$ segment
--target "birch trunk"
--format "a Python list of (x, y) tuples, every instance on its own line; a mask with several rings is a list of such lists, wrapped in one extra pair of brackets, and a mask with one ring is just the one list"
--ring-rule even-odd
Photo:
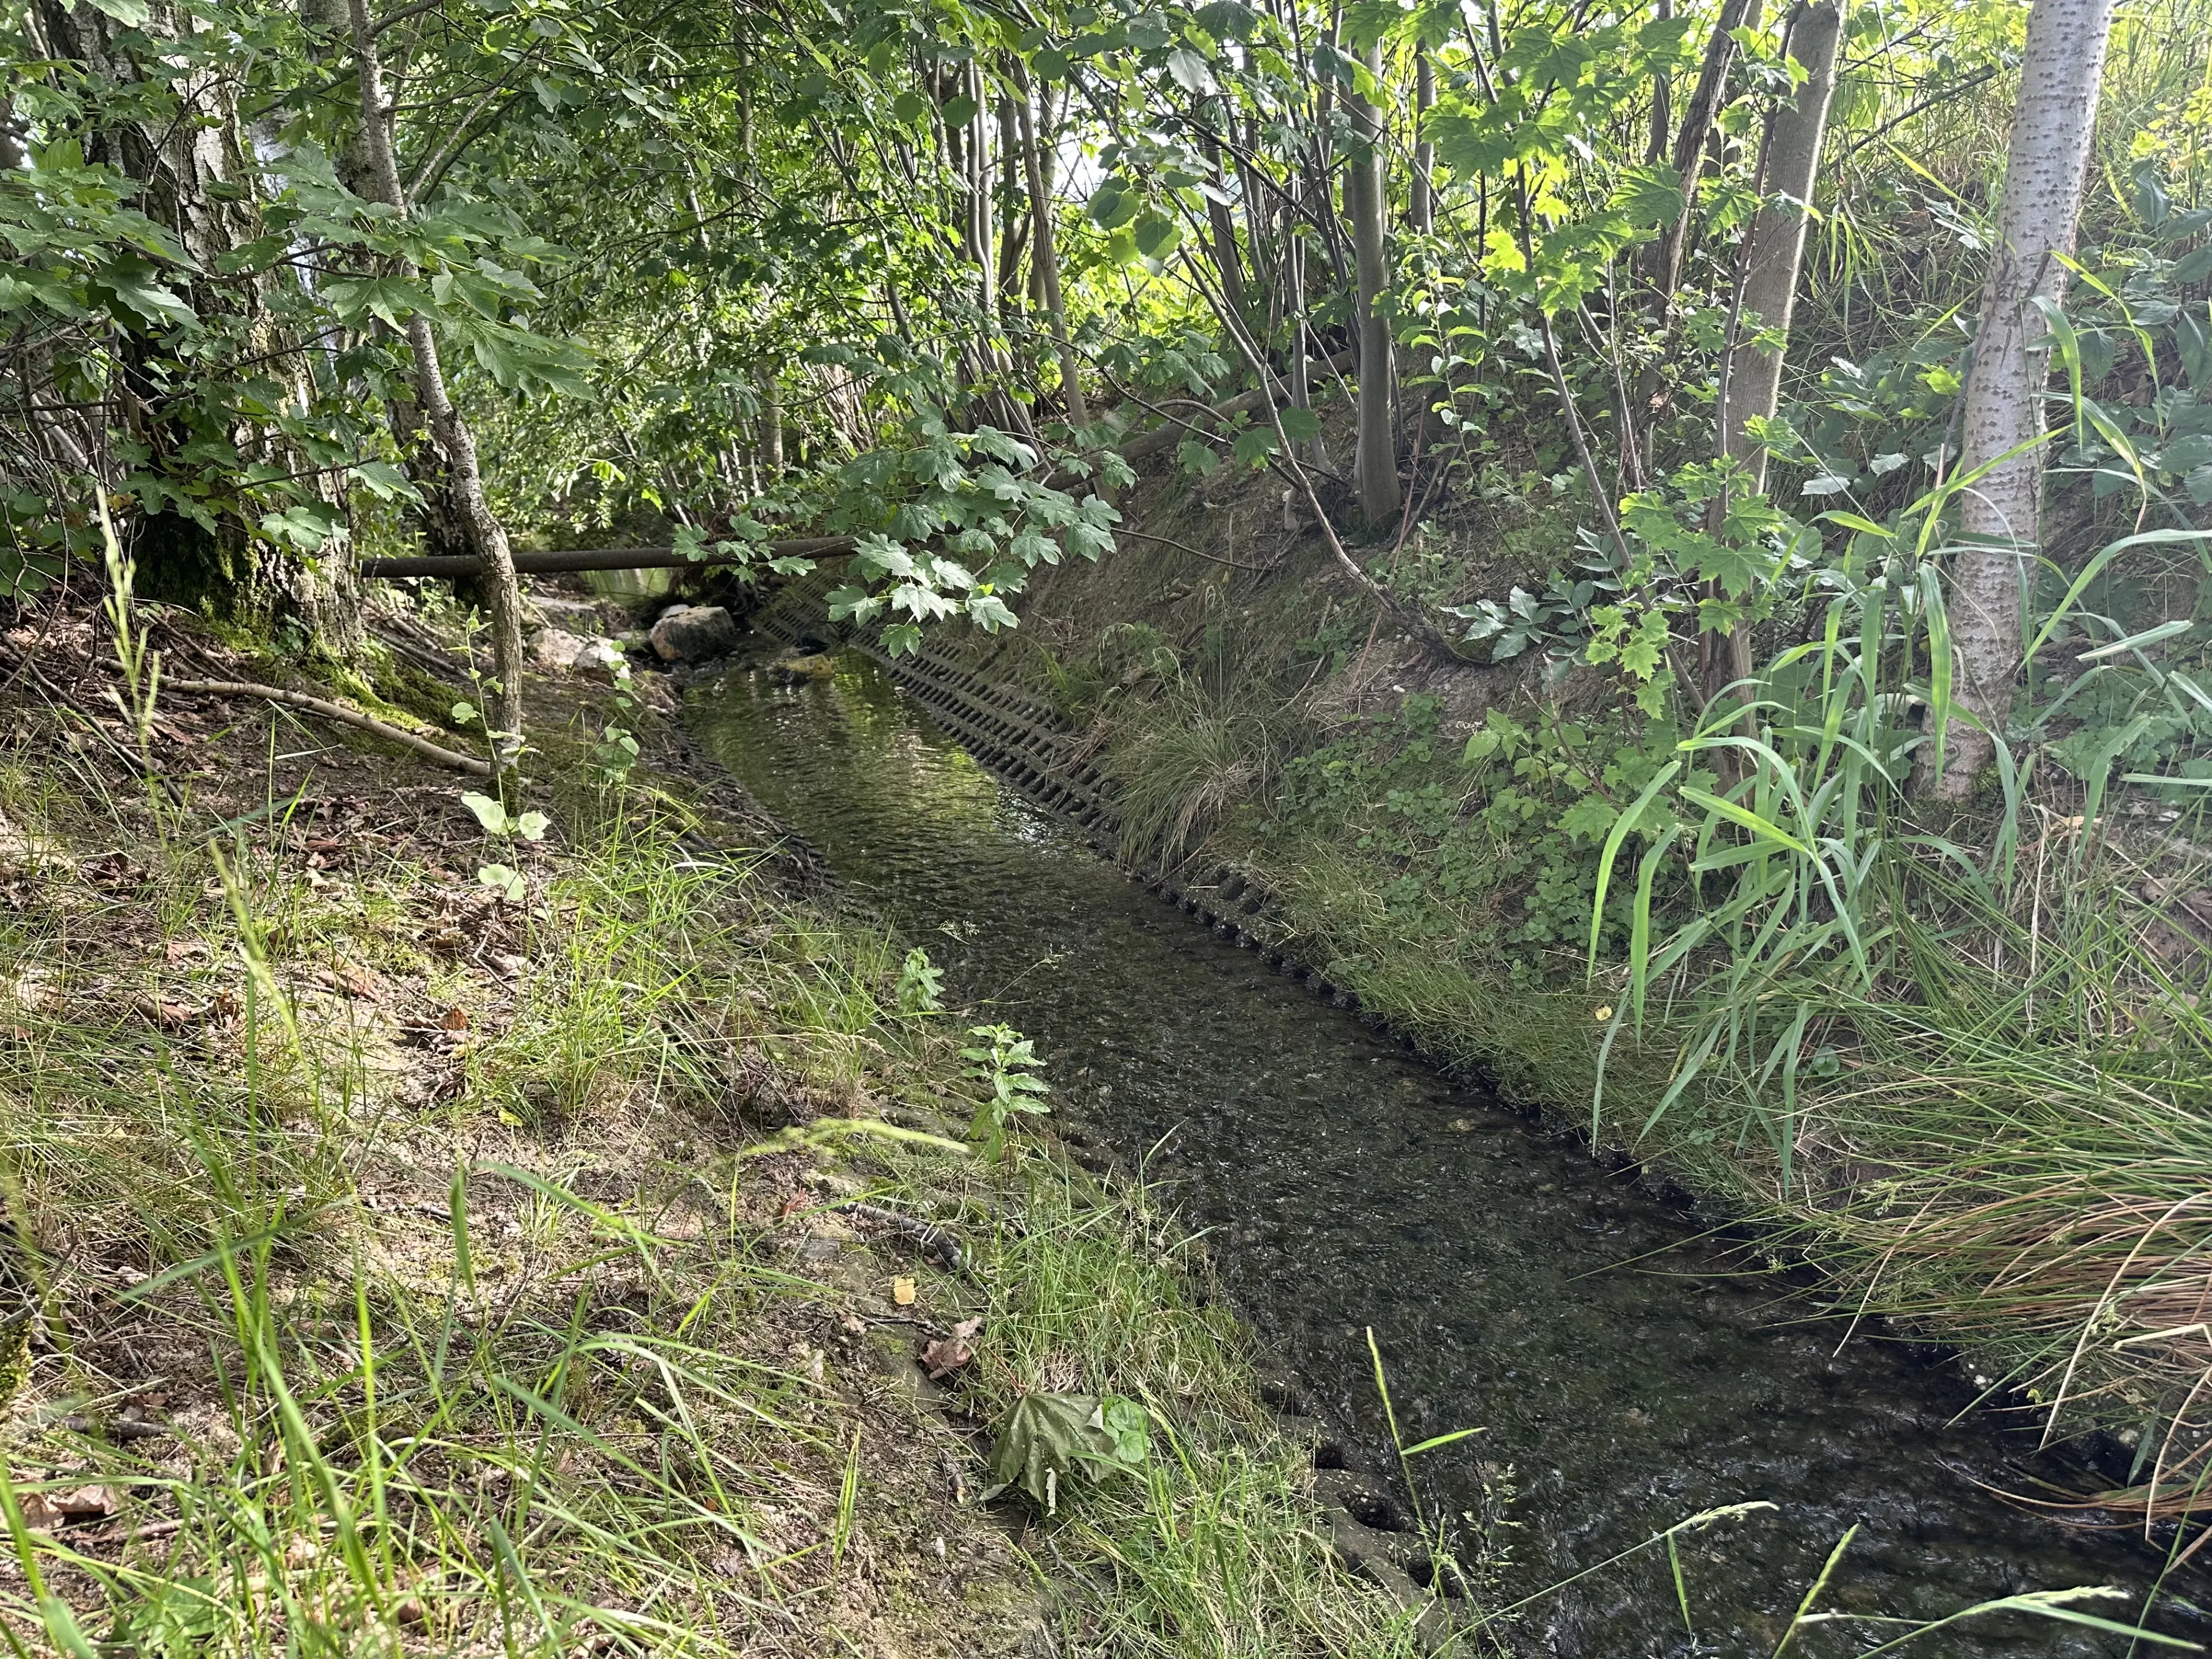
[(1963, 799), (1991, 759), (2008, 715), (2021, 660), (2027, 566), (2039, 538), (2048, 352), (2030, 347), (2046, 332), (2033, 301), (2063, 304), (2091, 152), (2098, 93), (2117, 0), (2037, 0), (2029, 16), (1996, 245), (1983, 296), (1973, 363), (1965, 395), (1960, 470), (1966, 476), (1990, 468), (1960, 498), (1960, 551), (1954, 556), (1948, 603), (1957, 700), (1979, 724), (1950, 723), (1940, 775), (1930, 744), (1922, 749), (1918, 783), (1939, 799)]
[[(1795, 101), (1777, 111), (1768, 139), (1762, 201), (1743, 248), (1738, 337), (1731, 340), (1723, 372), (1718, 446), (1723, 454), (1745, 463), (1744, 488), (1763, 490), (1767, 453), (1747, 429), (1753, 419), (1771, 419), (1777, 411), (1786, 347), (1835, 75), (1843, 22), (1840, 0), (1800, 7), (1790, 28), (1787, 50), (1808, 74)], [(1706, 667), (1708, 700), (1753, 672), (1749, 625), (1740, 622), (1717, 646)], [(1759, 343), (1761, 331), (1783, 337), (1771, 349)]]

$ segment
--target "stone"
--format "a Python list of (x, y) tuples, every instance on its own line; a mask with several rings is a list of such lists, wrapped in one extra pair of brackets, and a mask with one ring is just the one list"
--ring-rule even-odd
[(651, 629), (649, 640), (655, 654), (665, 661), (696, 662), (727, 654), (738, 645), (738, 632), (726, 609), (718, 606), (683, 606), (665, 611)]
[(530, 658), (532, 665), (546, 672), (568, 672), (576, 665), (579, 656), (591, 642), (583, 637), (556, 628), (548, 627), (539, 631), (530, 642)]
[(590, 678), (610, 681), (618, 677), (627, 664), (622, 648), (606, 638), (596, 638), (585, 642), (572, 664), (574, 672)]

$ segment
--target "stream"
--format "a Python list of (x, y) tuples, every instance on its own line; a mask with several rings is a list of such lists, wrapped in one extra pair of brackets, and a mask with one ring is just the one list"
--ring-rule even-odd
[[(848, 653), (834, 680), (790, 687), (742, 671), (691, 693), (688, 718), (700, 743), (946, 970), (953, 996), (1036, 1038), (1062, 1124), (1145, 1164), (1162, 1200), (1207, 1235), (1224, 1290), (1272, 1357), (1297, 1376), (1378, 1469), (1392, 1460), (1364, 1332), (1375, 1331), (1407, 1442), (1478, 1425), (1486, 1431), (1418, 1461), (1421, 1500), (1503, 1549), (1491, 1605), (1534, 1594), (1706, 1508), (1761, 1499), (1779, 1506), (1683, 1536), (1680, 1560), (1694, 1632), (1686, 1630), (1665, 1549), (1649, 1550), (1532, 1604), (1521, 1628), (1531, 1650), (1591, 1659), (1666, 1655), (1769, 1655), (1834, 1546), (1856, 1525), (1821, 1607), (1916, 1621), (2027, 1589), (2110, 1583), (2132, 1594), (2090, 1610), (2126, 1622), (2140, 1615), (2160, 1559), (2137, 1531), (2094, 1532), (2046, 1519), (2000, 1497), (2065, 1474), (1986, 1418), (1954, 1422), (1972, 1395), (1955, 1370), (1814, 1312), (1740, 1256), (1692, 1239), (1695, 1224), (1564, 1139), (1450, 1079), (1152, 897), (937, 732), (878, 666)], [(1956, 1626), (1912, 1643), (1911, 1655), (2124, 1655), (2124, 1638), (2009, 1613)], [(1790, 1651), (1818, 1659), (1861, 1653), (1895, 1629), (1850, 1621), (1808, 1628)], [(2179, 1583), (2161, 1597), (2151, 1625), (2212, 1645), (2212, 1623)]]

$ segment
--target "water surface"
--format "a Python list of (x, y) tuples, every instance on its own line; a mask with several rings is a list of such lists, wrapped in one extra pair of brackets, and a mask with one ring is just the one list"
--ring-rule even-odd
[[(1534, 1593), (1706, 1508), (1759, 1499), (1780, 1509), (1685, 1538), (1680, 1553), (1696, 1632), (1686, 1631), (1664, 1552), (1652, 1552), (1550, 1597), (1528, 1615), (1531, 1650), (1589, 1659), (1769, 1653), (1835, 1543), (1859, 1528), (1823, 1607), (1920, 1620), (2024, 1589), (2115, 1583), (2136, 1597), (2098, 1610), (2131, 1618), (2156, 1577), (2157, 1556), (2138, 1539), (2065, 1528), (1992, 1496), (2063, 1474), (1984, 1421), (1953, 1424), (1968, 1400), (1963, 1379), (1808, 1312), (1739, 1261), (1688, 1241), (1686, 1218), (1564, 1142), (1436, 1071), (1156, 901), (984, 771), (864, 659), (848, 657), (835, 681), (791, 687), (741, 673), (694, 694), (690, 720), (705, 746), (945, 969), (951, 990), (1036, 1039), (1063, 1117), (1148, 1167), (1191, 1224), (1209, 1229), (1224, 1286), (1265, 1346), (1378, 1458), (1389, 1449), (1364, 1332), (1377, 1334), (1407, 1441), (1479, 1424), (1487, 1432), (1424, 1460), (1424, 1500), (1448, 1516), (1502, 1518), (1503, 1598)], [(2124, 1640), (2010, 1615), (1932, 1634), (1905, 1650), (1926, 1656), (2123, 1655)], [(1815, 1659), (1858, 1653), (1878, 1639), (1868, 1625), (1813, 1629), (1791, 1650)], [(2170, 1597), (2153, 1622), (2204, 1641), (2212, 1622)]]

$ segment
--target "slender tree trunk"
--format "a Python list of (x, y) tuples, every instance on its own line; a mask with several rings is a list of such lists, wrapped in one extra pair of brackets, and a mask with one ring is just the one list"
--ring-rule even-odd
[(1413, 152), (1413, 171), (1410, 181), (1410, 223), (1417, 234), (1429, 234), (1434, 228), (1433, 148), (1425, 132), (1425, 118), (1435, 101), (1434, 69), (1430, 50), (1425, 43), (1416, 45), (1414, 119), (1415, 143)]
[[(1748, 430), (1753, 419), (1770, 419), (1777, 413), (1785, 349), (1779, 342), (1770, 349), (1758, 342), (1761, 331), (1780, 333), (1785, 341), (1791, 322), (1811, 205), (1832, 93), (1843, 20), (1840, 0), (1819, 0), (1798, 9), (1788, 35), (1787, 52), (1807, 72), (1796, 100), (1777, 112), (1768, 139), (1762, 201), (1742, 250), (1738, 337), (1731, 339), (1721, 379), (1718, 448), (1745, 464), (1744, 488), (1763, 489), (1767, 452)], [(1750, 629), (1741, 622), (1717, 643), (1707, 667), (1707, 700), (1752, 672)]]
[(1726, 87), (1728, 70), (1737, 50), (1733, 32), (1744, 24), (1758, 0), (1724, 0), (1674, 146), (1673, 163), (1684, 194), (1684, 211), (1646, 251), (1646, 271), (1651, 283), (1656, 313), (1663, 315), (1670, 307), (1679, 281), (1685, 247), (1696, 213), (1697, 192), (1708, 145)]
[[(1238, 249), (1232, 216), (1227, 203), (1209, 193), (1206, 199), (1216, 264), (1228, 303), (1241, 319), (1248, 316), (1243, 263)], [(1206, 159), (1212, 168), (1217, 187), (1225, 187), (1229, 175), (1223, 166), (1220, 147), (1211, 132), (1201, 128), (1200, 146)]]
[(1041, 280), (1043, 303), (1048, 313), (1060, 361), (1066, 410), (1069, 422), (1079, 434), (1091, 424), (1062, 297), (1054, 236), (1052, 205), (1041, 156), (1036, 119), (1024, 80), (1019, 110), (1022, 149), (1030, 197), (1035, 245), (1032, 258)]
[(999, 246), (996, 282), (1001, 311), (1018, 306), (1018, 280), (1028, 222), (1026, 216), (1014, 212), (1013, 204), (1023, 194), (1018, 178), (1021, 149), (1015, 102), (1011, 97), (999, 99), (997, 113), (1004, 195), (1006, 204), (1002, 236)]
[[(1669, 75), (1662, 71), (1654, 76), (1651, 92), (1652, 100), (1645, 159), (1647, 165), (1655, 165), (1666, 155), (1668, 134), (1672, 121), (1672, 82)], [(1668, 21), (1674, 15), (1673, 0), (1656, 0), (1654, 16), (1660, 21)]]
[(1964, 406), (1960, 469), (1967, 474), (1991, 468), (1960, 497), (1960, 550), (1954, 557), (1948, 604), (1958, 700), (1981, 724), (1950, 723), (1941, 774), (1935, 769), (1932, 744), (1921, 750), (1920, 784), (1939, 798), (1963, 799), (1993, 756), (2008, 713), (2023, 650), (2025, 567), (2040, 538), (2045, 391), (2049, 375), (2048, 352), (2030, 347), (2046, 332), (2033, 301), (2063, 304), (2092, 147), (2099, 88), (2117, 0), (2037, 0), (2029, 17), (1999, 220)]
[[(1346, 164), (1346, 208), (1352, 222), (1357, 278), (1356, 323), (1358, 349), (1357, 479), (1362, 515), (1371, 526), (1379, 526), (1401, 508), (1395, 423), (1392, 417), (1393, 367), (1390, 326), (1380, 303), (1389, 285), (1386, 229), (1387, 198), (1383, 112), (1355, 94), (1346, 99), (1361, 137)], [(1367, 47), (1364, 58), (1379, 86), (1382, 69), (1378, 42)]]
[[(1298, 212), (1302, 185), (1300, 172), (1294, 167), (1291, 171), (1291, 211), (1288, 218), (1283, 258), (1286, 289), (1285, 306), (1290, 320), (1291, 345), (1290, 364), (1291, 400), (1294, 407), (1310, 410), (1311, 401), (1308, 358), (1311, 343), (1310, 339), (1304, 283), (1304, 243)], [(1317, 431), (1309, 443), (1309, 463), (1317, 470), (1328, 471), (1328, 464), (1323, 440)]]
[(786, 465), (783, 425), (783, 410), (779, 376), (772, 369), (764, 378), (762, 417), (762, 453), (763, 464), (769, 471), (771, 486), (780, 481)]
[[(487, 726), (497, 734), (502, 756), (519, 744), (522, 731), (521, 599), (507, 533), (484, 496), (472, 430), (451, 401), (430, 319), (419, 312), (409, 318), (405, 330), (414, 361), (416, 396), (433, 436), (442, 451), (464, 534), (479, 564), (478, 577), (490, 611), (495, 679)], [(390, 122), (392, 113), (366, 0), (350, 0), (362, 117), (376, 183), (384, 201), (404, 216), (410, 211), (398, 173)]]

